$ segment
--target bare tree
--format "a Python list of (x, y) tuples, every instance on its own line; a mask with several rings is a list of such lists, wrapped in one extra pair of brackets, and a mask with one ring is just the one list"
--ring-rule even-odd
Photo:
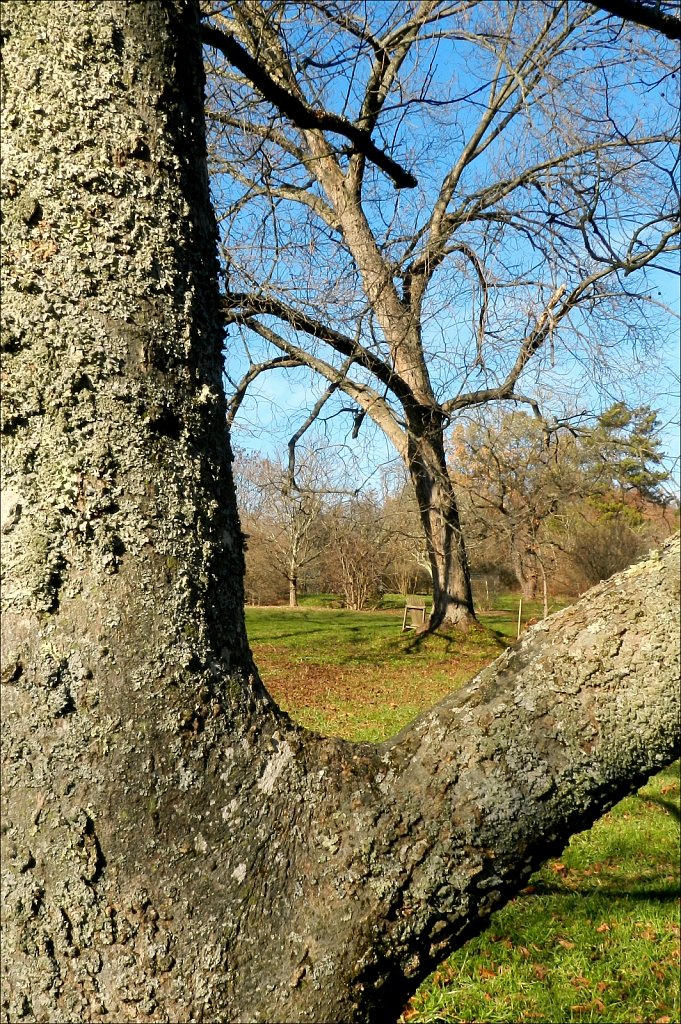
[(430, 567), (416, 503), (409, 481), (404, 481), (403, 486), (395, 493), (386, 496), (384, 500), (384, 513), (389, 529), (387, 543), (390, 553), (388, 576), (391, 587), (402, 595), (427, 592), (431, 589)]
[(390, 528), (385, 519), (383, 509), (372, 493), (367, 494), (337, 503), (328, 510), (327, 518), (330, 540), (328, 564), (334, 587), (342, 592), (347, 607), (356, 610), (363, 610), (371, 602), (379, 598), (384, 588), (385, 575), (391, 562)]
[(569, 500), (573, 492), (575, 465), (570, 456), (570, 439), (561, 447), (562, 439), (546, 435), (539, 420), (522, 412), (480, 417), (454, 431), (451, 441), (451, 471), (462, 497), (463, 515), (472, 542), (482, 554), (493, 551), (493, 561), (502, 561), (512, 568), (524, 598), (535, 599), (543, 592), (545, 615), (548, 607), (547, 576), (552, 554), (550, 529), (562, 501)]
[[(287, 582), (289, 605), (296, 608), (301, 574), (318, 559), (326, 543), (320, 520), (323, 504), (324, 478), (319, 458), (309, 453), (299, 462), (296, 487), (291, 486), (288, 469), (266, 459), (241, 454), (236, 460), (235, 477), (241, 522), (246, 533), (249, 547), (259, 546), (272, 572), (284, 578)], [(249, 559), (247, 554), (247, 582)]]
[[(524, 597), (534, 599), (543, 594), (544, 614), (548, 614), (548, 576), (554, 573), (559, 551), (580, 562), (588, 586), (627, 566), (661, 538), (648, 530), (652, 510), (664, 508), (668, 499), (664, 486), (670, 475), (663, 465), (658, 421), (649, 408), (631, 409), (619, 402), (593, 421), (550, 433), (538, 419), (520, 411), (499, 416), (480, 416), (454, 431), (451, 441), (451, 471), (463, 499), (463, 519), (469, 535), (479, 550), (492, 550), (512, 567)], [(612, 557), (603, 557), (611, 541)]]
[(622, 516), (605, 520), (594, 517), (588, 518), (581, 516), (571, 526), (567, 539), (566, 547), (581, 587), (587, 589), (643, 557), (652, 545), (652, 539), (646, 531), (634, 528), (633, 524)]
[[(444, 432), (462, 411), (490, 403), (543, 403), (570, 378), (600, 382), (619, 378), (636, 345), (642, 351), (655, 323), (647, 269), (667, 266), (678, 236), (678, 196), (675, 183), (677, 115), (674, 45), (582, 4), (435, 0), (387, 5), (340, 2), (291, 4), (241, 0), (212, 5), (209, 30), (213, 184), (226, 241), (226, 316), (242, 333), (249, 365), (243, 380), (234, 380), (235, 395), (269, 366), (306, 365), (326, 382), (321, 404), (342, 397), (352, 409), (354, 436), (367, 416), (384, 432), (409, 470), (425, 534), (435, 596), (431, 625), (470, 623), (473, 613), (469, 573), (455, 493), (446, 465)], [(418, 188), (398, 191), (334, 121), (302, 122), (231, 64), (229, 38), (238, 43), (297, 104), (367, 132), (417, 174)]]

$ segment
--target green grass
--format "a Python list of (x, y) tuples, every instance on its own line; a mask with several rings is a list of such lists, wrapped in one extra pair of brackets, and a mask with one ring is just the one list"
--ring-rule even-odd
[[(409, 1024), (539, 1021), (548, 1024), (583, 1021), (611, 1024), (679, 1021), (679, 870), (678, 823), (679, 765), (658, 774), (638, 795), (624, 800), (590, 830), (574, 837), (560, 859), (549, 862), (534, 877), (524, 893), (492, 917), (490, 927), (447, 960), (421, 987), (402, 1017)], [(247, 624), (256, 659), (269, 691), (296, 720), (317, 731), (357, 740), (379, 741), (398, 731), (420, 712), (466, 680), (499, 653), (504, 641), (488, 628), (461, 635), (424, 637), (401, 632), (401, 612), (356, 613), (334, 610), (248, 608)], [(515, 637), (517, 606), (481, 616), (482, 622), (507, 637)]]
[[(508, 636), (516, 638), (519, 602), (519, 596), (516, 592), (495, 595), (492, 608), (478, 609), (480, 618), (489, 628), (496, 629)], [(339, 595), (329, 594), (311, 594), (299, 598), (299, 609), (312, 611), (323, 609), (343, 609), (343, 601)], [(535, 621), (543, 617), (543, 602), (538, 600), (522, 600), (521, 619), (523, 626), (529, 621)], [(389, 611), (402, 613), (406, 599), (404, 595), (393, 593), (385, 593), (382, 598), (379, 607), (371, 611)], [(549, 601), (549, 614), (564, 607), (569, 603), (568, 599), (557, 597)], [(420, 595), (424, 600), (428, 613), (432, 607), (432, 595)], [(256, 609), (263, 612), (269, 609)], [(280, 608), (276, 611), (291, 609)]]
[(342, 598), (336, 594), (324, 594), (303, 595), (298, 598), (299, 608), (342, 608), (344, 603)]
[[(405, 605), (406, 599), (405, 595), (393, 593), (387, 593), (383, 595), (380, 606), (381, 610), (398, 610), (403, 611)], [(417, 596), (423, 599), (426, 609), (429, 610), (432, 608), (432, 596), (429, 594), (422, 594), (409, 596)]]
[(336, 609), (310, 608), (303, 606), (297, 609), (281, 608), (246, 608), (246, 614), (249, 637), (252, 643), (269, 642), (297, 652), (311, 661), (330, 661), (341, 663), (349, 659), (367, 657), (367, 648), (382, 640), (389, 640), (399, 633), (400, 622), (394, 617), (372, 612), (354, 613)]
[(679, 774), (677, 765), (656, 776), (638, 795), (622, 801), (590, 830), (574, 837), (560, 859), (548, 862), (532, 879), (527, 891), (494, 915), (486, 932), (454, 954), (422, 985), (402, 1018), (410, 1024), (437, 1022), (552, 1022), (595, 1021), (609, 1024), (679, 1020), (679, 896), (678, 815), (663, 805), (674, 791), (678, 808)]
[(304, 726), (322, 733), (340, 735), (357, 740), (380, 741), (400, 730), (421, 711), (426, 709), (470, 677), (500, 652), (503, 643), (496, 635), (484, 629), (470, 631), (467, 635), (419, 635), (401, 630), (402, 617), (399, 613), (273, 608), (247, 608), (246, 613), (249, 638), (266, 685), (279, 704)]

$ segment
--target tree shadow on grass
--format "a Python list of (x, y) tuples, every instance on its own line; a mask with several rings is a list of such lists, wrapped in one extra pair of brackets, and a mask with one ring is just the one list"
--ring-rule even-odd
[(649, 901), (663, 903), (676, 902), (681, 895), (681, 889), (677, 883), (671, 883), (667, 886), (659, 886), (638, 890), (604, 887), (597, 890), (587, 887), (566, 888), (546, 882), (541, 881), (533, 884), (534, 892), (528, 897), (578, 897), (586, 901), (592, 898), (596, 898), (600, 900), (617, 900), (635, 903)]
[(498, 649), (499, 654), (509, 646), (509, 638), (496, 630), (490, 629), (483, 625), (465, 632), (454, 630), (449, 631), (439, 630), (432, 632), (427, 629), (415, 631), (404, 644), (404, 652), (419, 654), (425, 648), (429, 648), (441, 656), (451, 656), (460, 655), (463, 649), (469, 655), (484, 646), (494, 649)]
[(643, 800), (648, 803), (653, 803), (659, 806), (665, 810), (678, 821), (681, 822), (681, 809), (674, 801), (665, 799), (657, 796), (639, 795), (639, 799)]

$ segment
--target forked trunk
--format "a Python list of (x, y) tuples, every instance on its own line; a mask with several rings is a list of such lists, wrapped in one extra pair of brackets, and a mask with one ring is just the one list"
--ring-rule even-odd
[(433, 431), (429, 436), (409, 430), (409, 469), (415, 491), (431, 569), (433, 597), (433, 607), (429, 623), (429, 630), (453, 628), (466, 630), (476, 622), (469, 567), (455, 493), (447, 468), (441, 431)]
[(427, 972), (523, 885), (535, 866), (656, 769), (678, 756), (678, 695), (674, 676), (678, 637), (677, 554), (673, 549), (612, 581), (523, 638), (521, 644), (394, 739), (379, 746), (325, 739), (301, 730), (274, 705), (259, 682), (246, 644), (242, 610), (242, 539), (236, 517), (225, 424), (214, 232), (205, 166), (197, 5), (185, 0), (139, 3), (6, 0), (2, 5), (5, 90), (5, 332), (3, 445), (2, 1016), (3, 1022), (305, 1022), (387, 1024)]

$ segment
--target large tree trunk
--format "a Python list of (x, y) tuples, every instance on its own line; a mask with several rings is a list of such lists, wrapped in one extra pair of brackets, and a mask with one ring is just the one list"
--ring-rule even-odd
[[(475, 616), (469, 567), (454, 488), (447, 469), (442, 430), (439, 422), (431, 431), (419, 429), (416, 423), (412, 423), (409, 430), (408, 451), (408, 465), (417, 500), (421, 522), (424, 532), (432, 579), (433, 605), (428, 629), (452, 628), (465, 630), (475, 623)], [(425, 409), (422, 416), (414, 419), (432, 419), (432, 413)]]
[(196, 7), (184, 0), (3, 3), (6, 90), (5, 388), (3, 499), (3, 1021), (245, 1021), (386, 1022), (436, 961), (481, 927), (489, 913), (516, 892), (536, 865), (652, 772), (677, 756), (677, 557), (674, 548), (596, 589), (585, 600), (529, 632), (516, 648), (389, 743), (356, 745), (303, 732), (275, 707), (259, 683), (247, 648), (242, 620), (242, 540), (236, 518), (224, 418), (214, 232), (205, 169)]

